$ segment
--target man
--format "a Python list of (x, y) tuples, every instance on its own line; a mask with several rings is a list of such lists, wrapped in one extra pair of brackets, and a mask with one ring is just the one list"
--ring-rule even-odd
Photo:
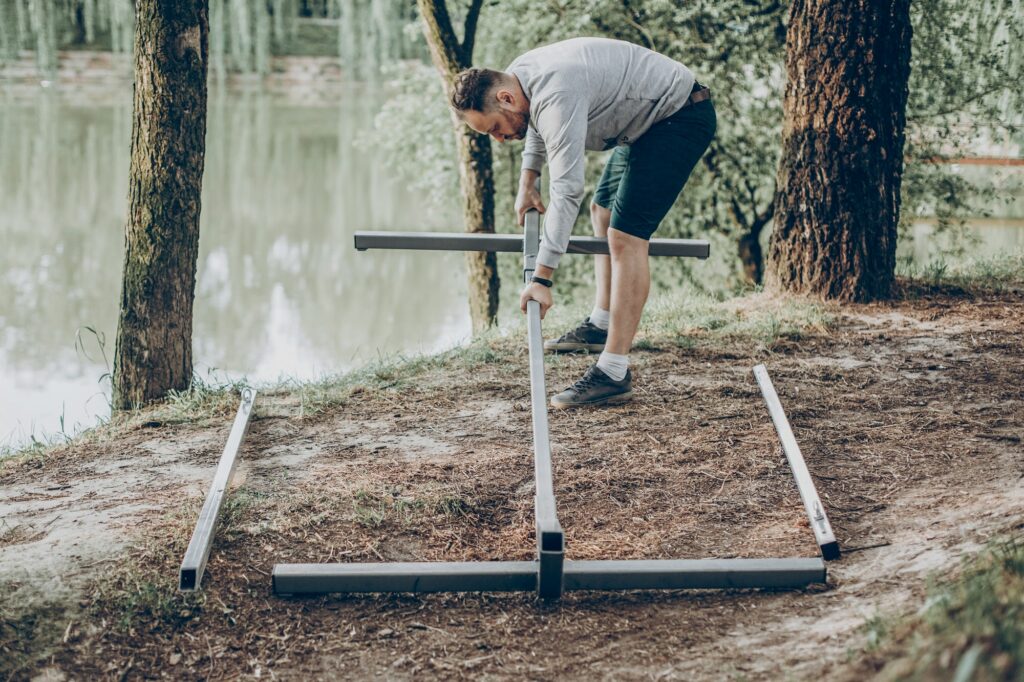
[[(554, 302), (551, 291), (553, 275), (565, 250), (584, 194), (584, 151), (614, 149), (608, 160), (589, 211), (595, 236), (608, 238), (610, 256), (595, 256), (596, 301), (592, 314), (575, 329), (544, 345), (549, 351), (601, 351), (600, 359), (571, 387), (551, 398), (553, 407), (625, 403), (633, 397), (628, 355), (649, 291), (648, 241), (670, 208), (714, 135), (717, 119), (707, 89), (697, 83), (689, 68), (653, 51), (626, 42), (599, 38), (575, 38), (535, 49), (515, 59), (505, 72), (474, 68), (456, 75), (450, 105), (470, 128), (500, 141), (525, 139), (521, 176), (515, 208), (521, 226), (528, 208), (546, 213), (544, 235), (533, 280), (520, 293), (523, 312), (529, 299), (540, 302), (542, 317)], [(534, 185), (546, 159), (550, 172), (550, 209), (546, 210)]]

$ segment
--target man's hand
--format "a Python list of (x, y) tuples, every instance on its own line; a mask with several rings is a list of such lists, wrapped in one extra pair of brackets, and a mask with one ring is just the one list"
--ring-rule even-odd
[(519, 227), (524, 225), (526, 211), (532, 208), (536, 209), (542, 214), (546, 211), (545, 207), (542, 202), (540, 193), (533, 187), (533, 183), (521, 182), (514, 206), (518, 219)]
[(540, 304), (540, 316), (543, 319), (547, 311), (553, 304), (553, 297), (551, 288), (535, 282), (531, 282), (525, 286), (521, 293), (521, 309), (523, 313), (527, 313), (527, 301), (534, 300)]

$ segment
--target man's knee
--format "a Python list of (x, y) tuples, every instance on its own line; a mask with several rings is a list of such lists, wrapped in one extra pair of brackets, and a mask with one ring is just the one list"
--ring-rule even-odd
[(646, 240), (635, 236), (620, 230), (612, 228), (607, 231), (609, 250), (613, 258), (620, 258), (635, 255), (642, 253), (646, 254), (650, 243)]
[(611, 211), (595, 203), (591, 203), (590, 208), (591, 220), (595, 236), (600, 237), (606, 237), (608, 234), (608, 228), (610, 223)]

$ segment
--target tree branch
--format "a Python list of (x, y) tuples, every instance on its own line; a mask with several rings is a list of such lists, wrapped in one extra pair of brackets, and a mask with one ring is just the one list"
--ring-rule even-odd
[(622, 0), (623, 9), (626, 23), (628, 24), (639, 32), (646, 48), (654, 50), (656, 49), (653, 38), (649, 31), (642, 25), (637, 20), (633, 15), (633, 11), (630, 5), (630, 0)]
[(474, 48), (476, 27), (482, 6), (484, 0), (472, 0), (471, 4), (464, 22), (464, 28), (463, 41), (460, 49), (463, 67), (467, 68), (472, 65), (472, 55)]
[(462, 68), (460, 45), (452, 26), (445, 0), (417, 0), (423, 25), (424, 34), (435, 66), (445, 74), (447, 74), (446, 83)]

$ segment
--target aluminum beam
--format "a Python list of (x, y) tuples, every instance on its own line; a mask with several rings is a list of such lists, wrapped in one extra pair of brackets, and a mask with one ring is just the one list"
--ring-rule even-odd
[[(416, 592), (487, 592), (532, 591), (538, 586), (538, 561), (513, 561), (505, 562), (322, 564), (277, 564), (273, 571), (273, 590), (278, 596), (331, 593)], [(797, 588), (825, 581), (826, 567), (820, 558), (785, 558), (778, 559), (632, 560), (594, 561), (566, 561), (564, 565), (564, 590), (780, 588)]]
[(219, 461), (211, 487), (206, 498), (180, 568), (179, 581), (179, 589), (183, 591), (191, 591), (199, 589), (209, 555), (223, 502), (236, 465), (238, 450), (249, 427), (257, 391), (246, 387), (241, 394), (241, 401), (227, 443)]
[(641, 560), (579, 561), (566, 561), (564, 578), (566, 590), (682, 589), (765, 588), (793, 588), (825, 582), (826, 572), (824, 562), (818, 558), (782, 558), (775, 559)]
[[(537, 592), (540, 597), (546, 599), (556, 599), (561, 596), (563, 587), (564, 533), (558, 521), (554, 493), (549, 433), (547, 398), (545, 386), (543, 342), (539, 302), (527, 301), (527, 317), (535, 473), (535, 517), (538, 560)], [(524, 280), (529, 281), (533, 274), (540, 242), (540, 229), (539, 212), (530, 209), (525, 215), (523, 244), (524, 264)]]
[(808, 469), (765, 365), (754, 366), (753, 371), (794, 476), (807, 515), (823, 558), (828, 561), (840, 558), (840, 549)]
[[(524, 241), (522, 236), (514, 234), (406, 232), (381, 231), (362, 231), (354, 233), (355, 248), (361, 251), (372, 249), (398, 249), (421, 250), (511, 252), (523, 251)], [(649, 249), (649, 256), (708, 258), (710, 249), (709, 242), (702, 240), (674, 239), (651, 239)], [(571, 254), (607, 255), (609, 251), (606, 238), (575, 236), (570, 239), (567, 250)]]
[(512, 561), (506, 562), (433, 562), (333, 564), (278, 564), (273, 568), (273, 593), (280, 595), (313, 594), (337, 592), (349, 593), (375, 592), (533, 591), (537, 585), (537, 561)]

